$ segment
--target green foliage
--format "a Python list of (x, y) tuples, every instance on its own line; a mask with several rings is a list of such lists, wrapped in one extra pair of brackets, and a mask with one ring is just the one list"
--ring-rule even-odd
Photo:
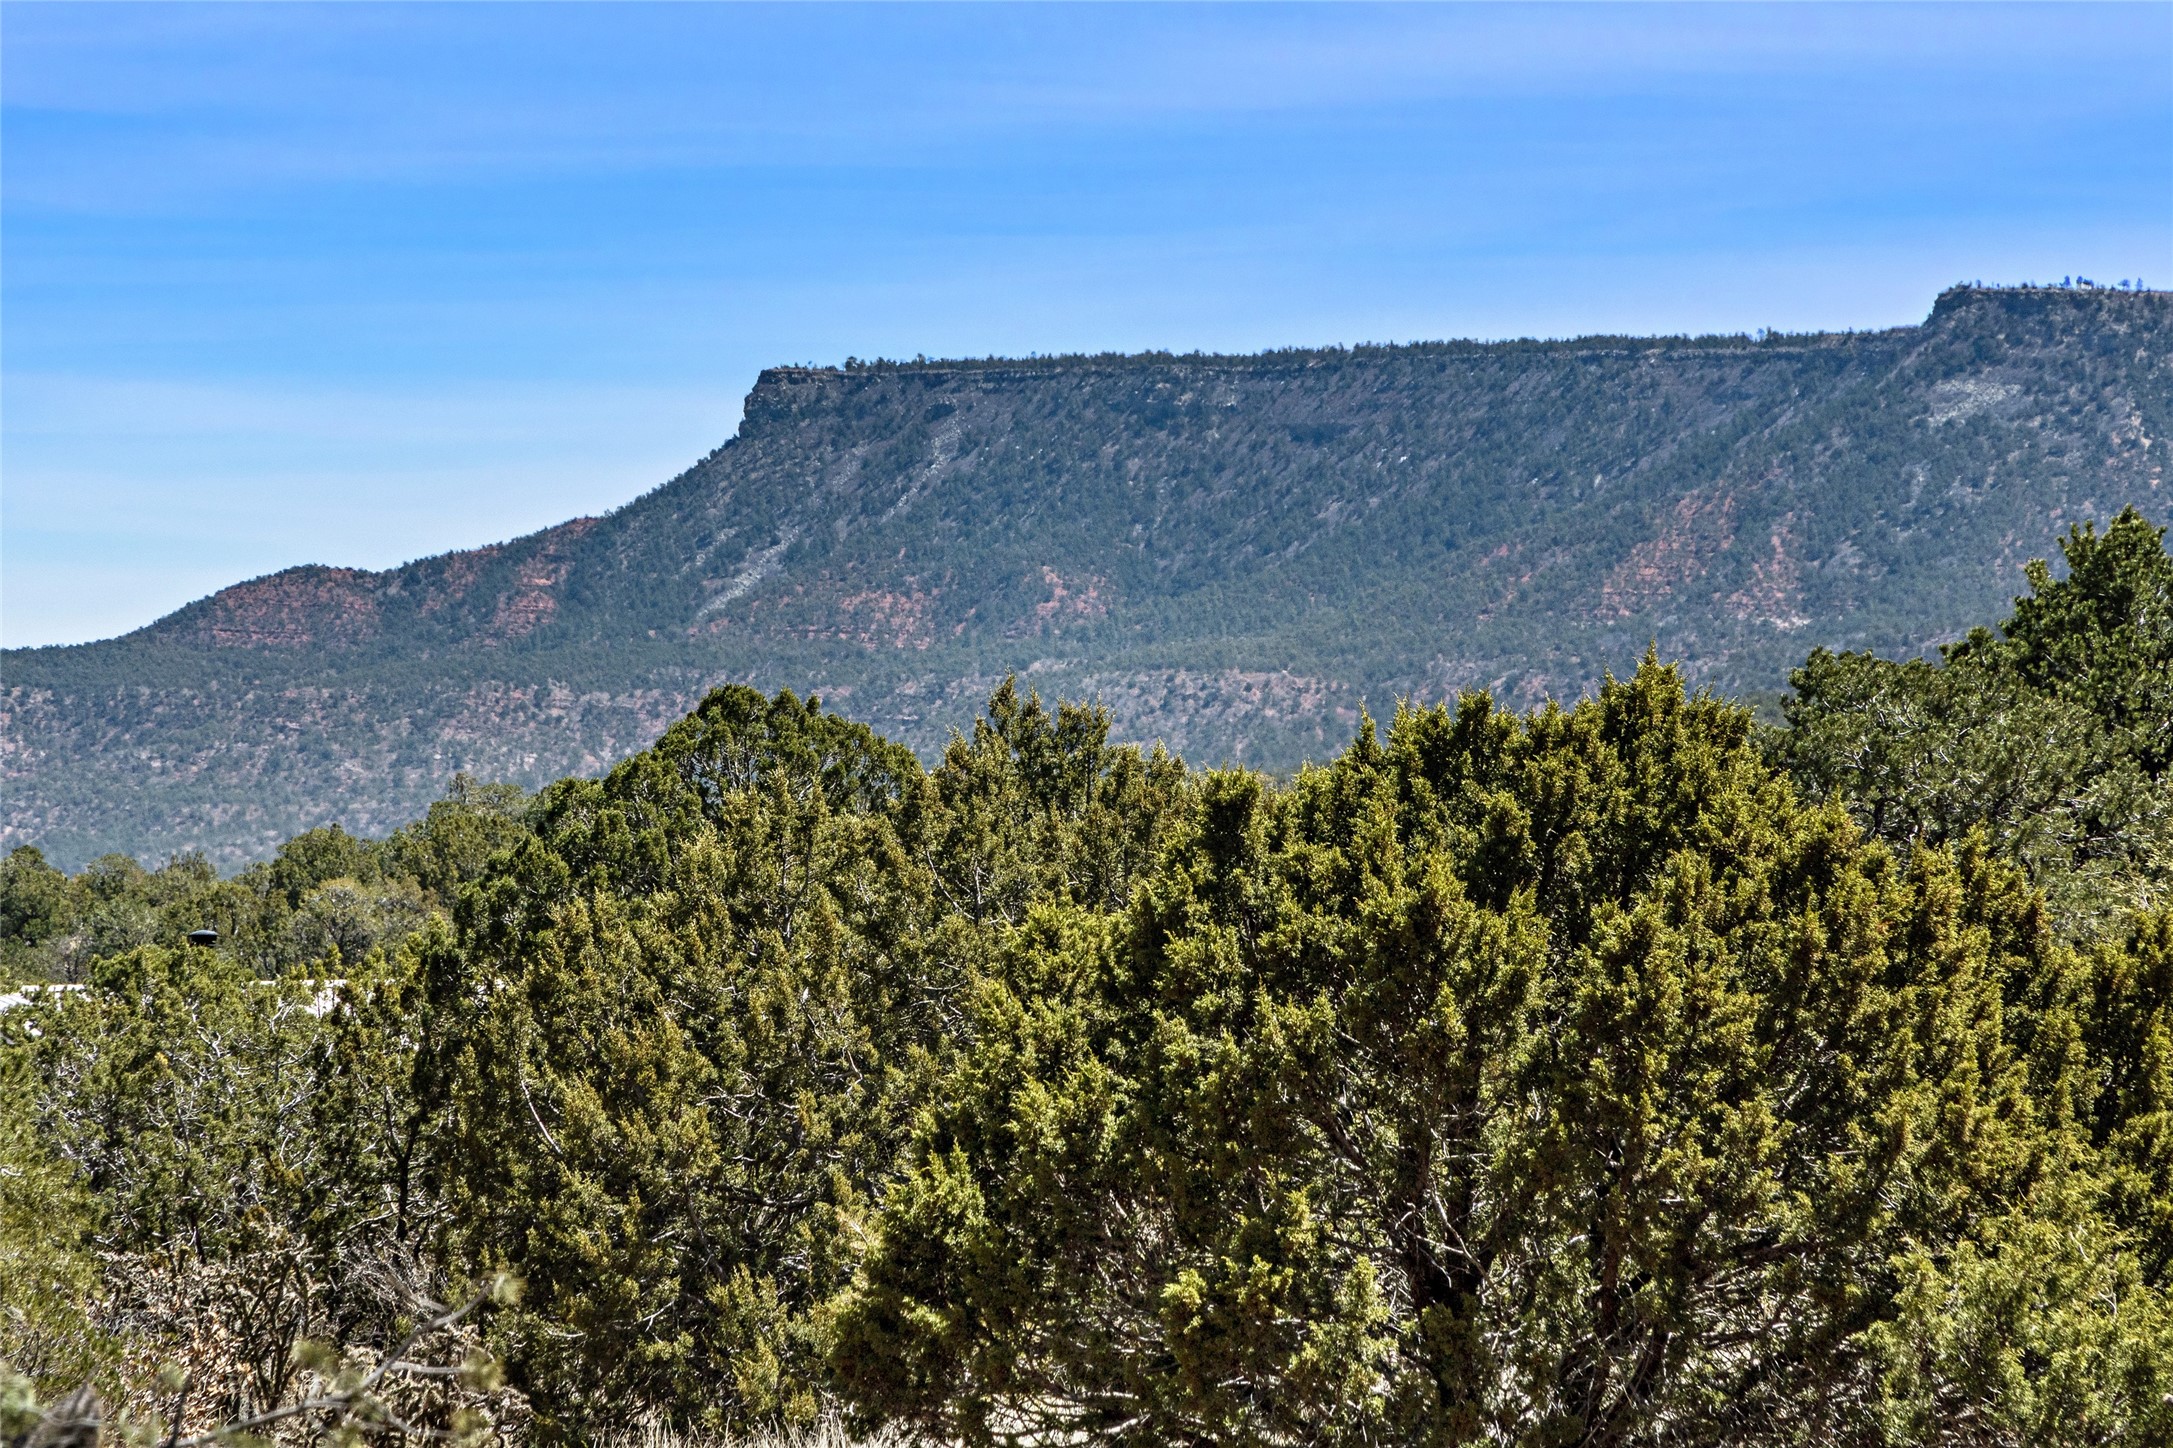
[(2055, 582), (2045, 561), (2034, 561), (2026, 571), (2033, 594), (2017, 600), (2014, 617), (2002, 629), (2004, 640), (1974, 635), (1959, 652), (1990, 654), (2029, 686), (2075, 703), (2103, 723), (2118, 747), (2149, 779), (2162, 779), (2173, 766), (2173, 560), (2163, 548), (2165, 529), (2152, 526), (2131, 508), (2123, 511), (2100, 537), (2088, 523), (2077, 527), (2061, 542), (2069, 574)]
[(727, 690), (601, 783), (567, 782), (544, 797), (535, 840), (473, 899), (466, 951), (438, 962), (439, 1015), (472, 1014), (454, 1065), (460, 1165), (451, 1200), (471, 1251), (520, 1272), (528, 1287), (516, 1331), (523, 1359), (559, 1413), (652, 1403), (706, 1405), (720, 1419), (813, 1417), (805, 1311), (849, 1271), (849, 1230), (894, 1147), (916, 1051), (933, 1042), (916, 977), (936, 967), (917, 950), (930, 889), (900, 815), (923, 781), (911, 755), (807, 704)]
[(337, 824), (303, 832), (282, 844), (264, 875), (267, 893), (282, 897), (289, 910), (298, 909), (315, 888), (331, 880), (375, 875), (375, 859), (367, 844), (350, 836)]
[[(21, 976), (77, 978), (63, 989), (27, 985), (0, 1014), (0, 1068), (10, 1073), (10, 1187), (41, 1194), (47, 1236), (10, 1224), (0, 1248), (31, 1264), (57, 1262), (50, 1243), (79, 1239), (86, 1285), (50, 1304), (49, 1319), (73, 1298), (77, 1340), (99, 1348), (97, 1380), (144, 1415), (171, 1412), (172, 1389), (153, 1391), (159, 1372), (172, 1367), (190, 1379), (193, 1421), (204, 1428), (267, 1407), (297, 1387), (295, 1346), (311, 1333), (367, 1348), (397, 1340), (419, 1300), (450, 1285), (434, 1245), (446, 1222), (434, 1187), (443, 1114), (417, 1092), (417, 1065), (430, 1029), (417, 967), (422, 940), (449, 928), (444, 909), (494, 852), (526, 831), (519, 792), (458, 782), (449, 800), (389, 842), (359, 841), (336, 829), (313, 832), (235, 880), (220, 881), (199, 856), (150, 872), (119, 856), (67, 878), (27, 850), (6, 861), (7, 946)], [(22, 1316), (5, 1352), (47, 1399), (90, 1366), (50, 1371), (35, 1345), (53, 1332)], [(207, 923), (222, 931), (216, 950), (183, 944), (183, 934)], [(96, 1211), (70, 1217), (71, 1191)]]
[(1014, 681), (1007, 680), (992, 697), (970, 740), (955, 736), (935, 774), (927, 853), (944, 906), (969, 922), (1017, 924), (1034, 900), (1061, 900), (1099, 910), (1123, 906), (1133, 878), (1151, 864), (1183, 784), (1183, 766), (1158, 748), (1150, 755), (1108, 745), (1109, 717), (1103, 710), (1065, 703), (1050, 717), (1036, 695), (1020, 700)]
[(0, 1433), (20, 1433), (6, 1398), (10, 1371), (20, 1379), (14, 1390), (23, 1397), (52, 1397), (103, 1371), (111, 1348), (94, 1320), (92, 1307), (99, 1293), (99, 1275), (91, 1247), (95, 1221), (93, 1199), (64, 1161), (57, 1158), (36, 1130), (34, 1096), (24, 1061), (13, 1055), (0, 1056)]
[[(53, 1277), (66, 1268), (78, 1286), (19, 1325), (6, 1354), (19, 1365), (32, 1361), (45, 1396), (89, 1374), (132, 1407), (139, 1422), (171, 1411), (175, 1385), (157, 1388), (161, 1373), (190, 1383), (190, 1420), (202, 1429), (271, 1409), (298, 1389), (313, 1337), (380, 1351), (407, 1333), (419, 1305), (449, 1281), (431, 1250), (444, 1219), (430, 1188), (436, 1119), (416, 1098), (413, 1079), (425, 1028), (412, 954), (360, 969), (337, 989), (301, 977), (265, 982), (213, 950), (147, 946), (99, 962), (83, 989), (40, 994), (0, 1016), (0, 1065), (18, 1076), (25, 1158), (9, 1136), (11, 1191), (36, 1191), (43, 1219), (9, 1220), (0, 1248)], [(71, 1311), (82, 1320), (73, 1339), (103, 1354), (58, 1370), (27, 1350), (52, 1334), (42, 1323)], [(56, 1244), (72, 1241), (82, 1250), (63, 1259)]]
[(2107, 1175), (2107, 1204), (2112, 1221), (2126, 1231), (2150, 1281), (2162, 1288), (2173, 1284), (2173, 909), (2134, 919), (2125, 941), (2093, 947), (2088, 957), (2081, 1043), (2096, 1074), (2086, 1120), (2091, 1145), (2102, 1153), (2101, 1168)]
[(2056, 581), (2042, 561), (2028, 569), (2032, 587), (1998, 637), (1982, 628), (1947, 650), (1943, 663), (1817, 651), (1791, 678), (1795, 693), (1782, 704), (1789, 727), (1773, 740), (1775, 757), (1813, 797), (1843, 799), (1867, 831), (1901, 849), (1955, 842), (1981, 829), (1997, 852), (2022, 864), (2051, 896), (2058, 912), (2082, 932), (2119, 928), (2128, 914), (2163, 901), (2173, 875), (2173, 567), (2159, 530), (2129, 510), (2101, 535), (2079, 526), (2062, 543), (2069, 574)]
[(272, 859), (222, 881), (204, 855), (185, 854), (152, 871), (127, 856), (103, 856), (72, 878), (51, 867), (36, 847), (20, 846), (0, 863), (0, 980), (81, 982), (95, 962), (152, 943), (176, 950), (199, 928), (218, 930), (220, 954), (262, 978), (361, 960), (416, 935), (432, 916), (445, 917), (463, 889), (526, 832), (529, 799), (514, 785), (485, 785), (456, 774), (447, 793), (421, 818), (380, 841), (359, 840), (336, 825), (305, 832), (282, 845)]
[(1885, 1442), (1918, 1445), (2009, 1444), (2036, 1448), (2173, 1442), (2173, 1298), (2142, 1280), (2134, 1261), (2081, 1205), (2037, 1204), (2036, 1209), (1994, 1219), (1946, 1253), (1922, 1248), (1899, 1258), (1895, 1315), (1864, 1335), (1881, 1370), (1877, 1422)]
[(289, 1116), (290, 1104), (313, 1096), (319, 987), (308, 981), (261, 982), (213, 951), (145, 946), (99, 962), (87, 991), (47, 998), (7, 1015), (10, 1039), (37, 1076), (41, 1124), (58, 1153), (74, 1165), (101, 1205), (98, 1245), (112, 1252), (179, 1251), (201, 1258), (227, 1256), (257, 1244), (269, 1224), (306, 1222), (331, 1184), (316, 1168), (321, 1141)]
[(1684, 696), (1673, 673), (1651, 665), (1574, 710), (1508, 718), (1485, 700), (1400, 715), (1384, 746), (1366, 730), (1341, 760), (1279, 792), (1246, 775), (1212, 776), (1186, 829), (1117, 921), (1046, 909), (1034, 946), (979, 989), (974, 1047), (924, 1137), (921, 1164), (887, 1203), (833, 1351), (842, 1382), (864, 1407), (974, 1442), (1085, 1432), (1119, 1442), (1637, 1443), (1662, 1424), (1696, 1442), (1846, 1422), (1857, 1335), (1891, 1308), (1886, 1259), (2020, 1199), (2038, 1176), (2067, 1078), (2051, 1021), (2007, 1017), (2002, 984), (2059, 973), (2051, 940), (1995, 865), (1927, 853), (1905, 874), (1834, 809), (1802, 807), (1757, 757), (1744, 711)]
[(480, 878), (495, 856), (510, 848), (526, 833), (529, 798), (518, 786), (505, 783), (483, 783), (464, 773), (455, 774), (444, 798), (432, 803), (423, 818), (393, 831), (378, 849), (378, 871), (387, 876), (412, 880), (426, 899), (449, 907), (463, 887)]
[(723, 689), (647, 751), (596, 783), (569, 780), (544, 795), (533, 836), (482, 883), (461, 913), (461, 939), (427, 955), (436, 1021), (461, 1023), (436, 1046), (456, 1118), (449, 1200), (461, 1243), (479, 1264), (518, 1271), (528, 1291), (510, 1329), (520, 1378), (554, 1422), (625, 1420), (647, 1407), (708, 1427), (813, 1419), (820, 1401), (824, 1305), (849, 1281), (868, 1211), (893, 1172), (916, 1113), (941, 1086), (957, 1023), (957, 1001), (991, 936), (1038, 899), (1123, 899), (1130, 873), (1147, 859), (1180, 774), (1172, 763), (1106, 747), (1107, 717), (1068, 707), (1054, 718), (1006, 685), (970, 742), (960, 739), (932, 778), (909, 752), (793, 696)]
[[(26, 847), (0, 862), (0, 1303), (0, 1418), (13, 1433), (75, 1377), (109, 1387), (141, 1431), (208, 1431), (311, 1392), (387, 1397), (337, 1436), (395, 1435), (394, 1410), (437, 1433), (533, 1431), (565, 1441), (645, 1424), (736, 1432), (858, 1411), (943, 1441), (1681, 1448), (2158, 1443), (2173, 1429), (2173, 911), (2165, 897), (2168, 565), (2161, 533), (2131, 515), (2069, 537), (2065, 578), (2040, 568), (2002, 633), (1977, 632), (1936, 663), (1814, 652), (1772, 731), (1654, 661), (1576, 705), (1517, 713), (1483, 692), (1360, 727), (1341, 757), (1282, 781), (1110, 745), (1111, 714), (1002, 687), (934, 765), (810, 700), (727, 687), (601, 780), (565, 779), (536, 797), (470, 780), (384, 839), (313, 828), (226, 880), (196, 855), (154, 869), (111, 855), (69, 876)], [(452, 1303), (518, 1278), (484, 1338)], [(1140, 425), (1181, 435), (1189, 403), (1142, 394)], [(420, 1330), (435, 1367), (371, 1379)]]
[(65, 929), (73, 917), (67, 876), (47, 863), (36, 846), (16, 846), (0, 864), (0, 961), (5, 961), (3, 979), (10, 982), (23, 978), (36, 952)]

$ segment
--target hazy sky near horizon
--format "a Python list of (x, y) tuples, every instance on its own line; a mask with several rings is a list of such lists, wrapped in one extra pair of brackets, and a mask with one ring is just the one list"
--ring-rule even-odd
[(664, 481), (731, 434), (757, 369), (776, 362), (1119, 349), (1221, 350), (1448, 337), (1861, 328), (1915, 322), (1954, 280), (2173, 279), (2173, 5), (1369, 6), (7, 5), (0, 9), (0, 636), (11, 647), (122, 633), (224, 584), (301, 562), (381, 567), (611, 508)]

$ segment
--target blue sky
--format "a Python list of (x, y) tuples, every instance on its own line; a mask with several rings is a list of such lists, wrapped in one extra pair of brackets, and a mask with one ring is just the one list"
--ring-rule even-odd
[(1872, 327), (1917, 321), (1952, 280), (2173, 279), (2173, 6), (1106, 6), (52, 5), (0, 5), (0, 639), (15, 646), (122, 633), (221, 585), (302, 561), (380, 567), (610, 508), (658, 484), (730, 434), (755, 371), (772, 362), (1160, 347), (1183, 350), (1451, 337)]

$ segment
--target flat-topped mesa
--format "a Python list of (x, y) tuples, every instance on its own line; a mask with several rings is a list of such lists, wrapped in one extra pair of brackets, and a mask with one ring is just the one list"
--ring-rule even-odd
[(2161, 320), (2173, 307), (2173, 292), (2132, 287), (2109, 287), (2085, 284), (2062, 286), (1996, 286), (1958, 285), (1943, 291), (1935, 301), (1926, 326), (1981, 320), (2031, 318), (2070, 323), (2124, 325), (2155, 316)]
[(1719, 352), (1809, 345), (1850, 346), (1874, 336), (1903, 338), (1976, 311), (2043, 314), (2118, 321), (2173, 306), (2173, 291), (2099, 286), (1991, 286), (1960, 283), (1939, 294), (1925, 322), (1863, 332), (1771, 332), (1655, 335), (1589, 334), (1565, 337), (1522, 337), (1487, 340), (1455, 339), (1280, 348), (1251, 353), (1150, 351), (941, 358), (849, 360), (843, 365), (780, 365), (762, 369), (750, 396), (762, 397), (809, 386), (901, 375), (934, 378), (963, 374), (1041, 379), (1060, 373), (1138, 371), (1152, 369), (1292, 370), (1410, 356), (1450, 357), (1529, 351), (1605, 353), (1629, 349), (1645, 352), (1689, 348)]
[[(2058, 534), (2134, 503), (2155, 519), (2173, 514), (2162, 441), (2173, 429), (2173, 306), (2162, 292), (1965, 288), (1943, 294), (1926, 324), (1866, 333), (1431, 343), (1219, 355), (1033, 357), (767, 369), (756, 382), (737, 436), (671, 481), (607, 515), (385, 571), (301, 568), (236, 585), (118, 641), (7, 654), (0, 840), (34, 838), (59, 850), (212, 848), (229, 861), (327, 818), (393, 823), (420, 811), (456, 769), (533, 784), (620, 758), (725, 679), (816, 693), (917, 749), (936, 752), (1008, 670), (1050, 695), (1103, 698), (1122, 737), (1164, 741), (1196, 758), (1284, 767), (1338, 748), (1358, 710), (1480, 686), (1518, 704), (1578, 694), (1655, 643), (1702, 685), (1771, 691), (1814, 645), (1913, 654), (2006, 611), (2029, 558), (2053, 555)], [(233, 800), (261, 801), (261, 819), (237, 825)]]
[[(1881, 333), (1637, 338), (1607, 336), (1483, 343), (1454, 341), (1236, 354), (1080, 354), (1046, 357), (854, 362), (844, 367), (781, 366), (762, 370), (746, 402), (738, 444), (773, 443), (811, 424), (835, 430), (843, 413), (860, 412), (894, 436), (929, 427), (968, 410), (950, 429), (961, 436), (970, 426), (976, 396), (1060, 383), (1144, 383), (1148, 392), (1115, 409), (1167, 424), (1199, 399), (1183, 395), (1186, 381), (1292, 379), (1358, 370), (1375, 383), (1394, 384), (1425, 364), (1500, 364), (1516, 359), (1644, 355), (1772, 357), (1804, 347), (1841, 351), (1983, 325), (2099, 325), (2119, 332), (2173, 308), (2173, 295), (2109, 288), (1956, 286), (1939, 295), (1926, 325)], [(350, 651), (381, 644), (398, 650), (418, 628), (432, 647), (495, 646), (530, 637), (560, 619), (568, 578), (582, 565), (609, 567), (575, 545), (601, 520), (584, 517), (511, 542), (452, 552), (380, 572), (309, 564), (236, 584), (157, 621), (130, 637), (217, 649)], [(783, 570), (778, 548), (790, 526), (741, 557), (740, 567), (704, 581), (694, 619), (648, 619), (642, 625), (716, 630), (717, 596)], [(1349, 421), (1314, 415), (1292, 422), (1292, 441), (1329, 444), (1354, 428)], [(728, 444), (660, 492), (687, 492), (744, 457)], [(1942, 398), (1927, 411), (1935, 421), (1951, 420), (1979, 404)], [(1619, 612), (1620, 589), (1603, 601), (1603, 612)], [(931, 459), (931, 472), (942, 474), (955, 459)]]

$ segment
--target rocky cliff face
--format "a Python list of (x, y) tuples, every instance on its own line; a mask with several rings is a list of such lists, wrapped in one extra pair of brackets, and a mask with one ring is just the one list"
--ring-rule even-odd
[(236, 585), (120, 640), (6, 655), (0, 840), (40, 842), (69, 862), (112, 847), (148, 855), (198, 845), (232, 865), (311, 822), (380, 830), (414, 814), (456, 768), (527, 782), (604, 767), (725, 679), (813, 692), (928, 751), (1010, 670), (1049, 692), (1102, 698), (1128, 736), (1164, 740), (1191, 756), (1282, 767), (1336, 748), (1360, 709), (1481, 685), (1523, 702), (1578, 692), (1656, 643), (1700, 681), (1731, 690), (1771, 690), (1814, 644), (1917, 652), (2000, 614), (2027, 558), (2049, 554), (2058, 532), (2133, 503), (2162, 518), (2173, 401), (2173, 299), (2157, 294), (1960, 290), (1942, 297), (1925, 325), (1873, 334), (1442, 345), (1228, 357), (1070, 358), (764, 372), (738, 436), (676, 480), (611, 515), (381, 573), (311, 566)]
[(580, 542), (599, 520), (583, 517), (513, 542), (442, 555), (382, 573), (307, 564), (230, 587), (168, 615), (128, 639), (184, 649), (217, 649), (410, 652), (429, 647), (497, 647), (526, 637), (557, 618), (567, 577), (580, 557)]

